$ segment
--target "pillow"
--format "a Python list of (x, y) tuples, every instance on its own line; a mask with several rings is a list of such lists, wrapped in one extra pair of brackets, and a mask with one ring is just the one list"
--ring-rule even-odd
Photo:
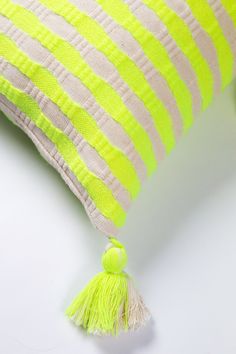
[[(59, 173), (84, 206), (91, 221), (97, 229), (108, 236), (116, 236), (125, 222), (127, 211), (139, 192), (143, 181), (154, 172), (164, 156), (170, 153), (178, 140), (191, 126), (197, 113), (205, 109), (212, 100), (213, 96), (225, 88), (232, 80), (236, 71), (236, 4), (235, 0), (88, 0), (0, 0), (0, 109), (30, 137), (42, 155)], [(116, 325), (108, 329), (93, 323), (90, 327), (91, 332), (96, 330), (111, 332), (118, 327), (135, 327), (137, 320), (128, 326), (127, 321), (121, 325), (116, 318)], [(122, 248), (112, 237), (111, 246), (120, 252)]]

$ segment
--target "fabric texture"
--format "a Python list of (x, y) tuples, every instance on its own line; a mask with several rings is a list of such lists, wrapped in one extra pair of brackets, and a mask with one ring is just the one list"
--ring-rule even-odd
[(59, 173), (84, 206), (94, 226), (107, 235), (116, 235), (124, 223), (127, 211), (140, 190), (142, 183), (157, 167), (165, 155), (169, 154), (178, 140), (191, 126), (197, 113), (205, 109), (210, 103), (213, 97), (230, 83), (236, 72), (236, 0), (82, 0), (0, 0), (0, 109), (30, 137), (44, 157)]

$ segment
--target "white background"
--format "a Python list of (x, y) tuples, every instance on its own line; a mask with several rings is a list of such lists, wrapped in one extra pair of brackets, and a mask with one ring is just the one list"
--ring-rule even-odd
[(128, 270), (134, 277), (144, 298), (154, 317), (147, 327), (135, 333), (126, 334), (114, 339), (109, 337), (103, 338), (87, 336), (64, 317), (64, 310), (74, 296), (96, 272), (100, 271), (100, 259), (106, 239), (93, 229), (82, 207), (57, 174), (40, 156), (30, 141), (23, 133), (4, 118), (0, 117), (0, 302), (0, 354), (32, 354), (41, 353), (64, 354), (129, 354), (236, 354), (236, 88), (234, 82), (196, 122), (188, 134), (184, 136), (170, 156), (163, 161), (157, 172), (146, 182), (140, 195), (129, 212), (127, 223), (120, 236), (127, 247), (129, 258)]

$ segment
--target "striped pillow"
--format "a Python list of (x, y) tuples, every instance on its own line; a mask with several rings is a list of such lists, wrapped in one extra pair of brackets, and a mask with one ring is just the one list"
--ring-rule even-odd
[(0, 109), (31, 138), (46, 160), (58, 170), (62, 177), (83, 204), (93, 224), (106, 235), (116, 235), (120, 227), (124, 224), (127, 210), (139, 191), (142, 183), (156, 168), (163, 156), (171, 151), (179, 137), (192, 125), (195, 114), (207, 107), (216, 93), (221, 91), (233, 79), (236, 67), (236, 0), (69, 0), (0, 0)]

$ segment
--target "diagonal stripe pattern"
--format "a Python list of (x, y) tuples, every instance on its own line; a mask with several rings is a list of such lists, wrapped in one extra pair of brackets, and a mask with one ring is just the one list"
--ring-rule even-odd
[(187, 131), (194, 121), (194, 115), (208, 106), (216, 93), (223, 89), (234, 78), (236, 71), (236, 7), (235, 0), (93, 0), (0, 0), (0, 109), (31, 138), (42, 155), (59, 173), (84, 206), (87, 213), (94, 226), (107, 235), (116, 235), (125, 222), (127, 210), (139, 192), (143, 182), (157, 167), (165, 155), (170, 153), (181, 135)]

